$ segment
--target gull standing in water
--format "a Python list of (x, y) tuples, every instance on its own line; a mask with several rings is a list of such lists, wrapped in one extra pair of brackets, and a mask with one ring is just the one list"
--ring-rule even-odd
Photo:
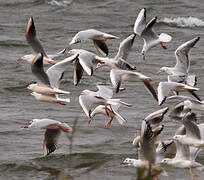
[(184, 43), (177, 48), (175, 52), (176, 60), (176, 65), (173, 67), (162, 67), (158, 72), (158, 73), (165, 72), (169, 75), (168, 78), (171, 82), (171, 80), (178, 82), (179, 82), (193, 86), (196, 84), (196, 76), (194, 75), (189, 75), (190, 65), (190, 61), (189, 54), (190, 50), (194, 47), (197, 42), (199, 41), (200, 37), (197, 37)]
[(23, 128), (37, 128), (46, 129), (46, 130), (44, 135), (43, 146), (44, 155), (48, 155), (55, 151), (57, 147), (58, 140), (61, 133), (61, 131), (67, 133), (72, 131), (72, 129), (68, 124), (59, 122), (60, 121), (49, 119), (33, 119), (25, 125), (24, 124)]
[(115, 36), (110, 34), (106, 33), (93, 29), (88, 29), (86, 30), (80, 31), (74, 36), (69, 44), (71, 45), (74, 44), (81, 42), (81, 41), (91, 39), (93, 42), (95, 47), (102, 55), (107, 56), (108, 54), (108, 48), (105, 42), (106, 40), (110, 39), (114, 39), (119, 38)]
[(143, 38), (144, 42), (142, 50), (143, 59), (145, 59), (145, 55), (149, 49), (153, 48), (153, 47), (158, 45), (160, 44), (163, 49), (167, 49), (166, 48), (163, 44), (163, 43), (168, 42), (170, 42), (172, 38), (171, 36), (165, 33), (161, 33), (160, 35), (157, 35), (155, 31), (152, 28), (156, 22), (157, 18), (158, 17), (155, 17), (152, 19), (146, 24), (146, 9), (144, 8), (142, 9), (141, 9), (136, 19), (134, 26), (134, 33), (138, 35)]
[(56, 64), (56, 61), (52, 60), (51, 58), (57, 57), (63, 55), (65, 51), (65, 49), (64, 49), (58, 53), (57, 54), (48, 56), (44, 50), (42, 45), (41, 44), (41, 43), (37, 37), (34, 21), (32, 17), (30, 17), (27, 24), (26, 23), (25, 32), (25, 37), (28, 43), (31, 47), (33, 51), (33, 54), (25, 55), (18, 60), (25, 60), (31, 63), (33, 59), (38, 53), (42, 53), (43, 55), (43, 62), (47, 64)]
[(87, 90), (83, 90), (79, 97), (79, 101), (80, 105), (87, 116), (88, 117), (90, 118), (92, 110), (91, 112), (91, 108), (94, 103), (95, 104), (105, 105), (105, 108), (108, 114), (108, 110), (107, 107), (108, 105), (113, 112), (114, 110), (113, 108), (112, 110), (112, 105), (118, 105), (118, 104), (130, 107), (131, 105), (121, 101), (120, 99), (111, 99), (113, 95), (113, 90), (110, 88), (106, 86), (101, 85), (97, 85), (98, 91), (94, 92), (94, 91)]

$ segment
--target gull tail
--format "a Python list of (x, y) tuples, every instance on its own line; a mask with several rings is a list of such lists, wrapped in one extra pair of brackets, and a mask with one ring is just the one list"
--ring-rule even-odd
[(58, 89), (59, 88), (54, 88), (55, 92), (61, 94), (70, 94), (70, 92)]
[(121, 115), (114, 111), (115, 115), (115, 117), (121, 125), (122, 125), (128, 121), (121, 116)]
[(67, 105), (64, 103), (69, 103), (70, 102), (70, 98), (65, 99), (61, 98), (58, 98), (57, 96), (58, 103), (63, 105)]
[(171, 36), (165, 33), (161, 33), (159, 36), (159, 40), (162, 42), (170, 42), (172, 38)]

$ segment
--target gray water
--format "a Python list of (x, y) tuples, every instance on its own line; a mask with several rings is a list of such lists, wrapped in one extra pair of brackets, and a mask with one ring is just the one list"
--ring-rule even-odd
[[(62, 83), (62, 88), (71, 92), (71, 102), (65, 106), (39, 102), (26, 94), (30, 93), (23, 89), (29, 84), (37, 79), (31, 74), (30, 67), (26, 62), (17, 62), (16, 60), (25, 54), (32, 53), (24, 37), (24, 28), (30, 16), (33, 16), (38, 36), (47, 52), (52, 54), (64, 48), (76, 32), (86, 29), (94, 28), (117, 36), (121, 38), (107, 42), (110, 49), (110, 58), (116, 54), (120, 41), (132, 33), (134, 21), (140, 9), (146, 7), (148, 19), (157, 16), (159, 21), (155, 28), (159, 33), (166, 32), (172, 36), (173, 40), (167, 44), (168, 49), (164, 50), (157, 47), (150, 50), (144, 62), (140, 54), (143, 41), (139, 38), (136, 38), (133, 49), (127, 61), (137, 66), (140, 71), (154, 79), (153, 85), (156, 89), (159, 82), (166, 80), (166, 75), (157, 76), (153, 74), (162, 66), (171, 66), (175, 64), (174, 51), (180, 44), (197, 36), (202, 37), (190, 54), (192, 60), (191, 73), (197, 73), (198, 77), (199, 96), (204, 97), (203, 47), (204, 43), (204, 6), (202, 0), (193, 1), (187, 0), (156, 1), (139, 0), (69, 0), (0, 0), (0, 95), (0, 133), (1, 137), (0, 146), (0, 179), (23, 179), (27, 180), (46, 179), (57, 179), (110, 180), (121, 180), (138, 179), (136, 169), (132, 167), (125, 167), (119, 164), (126, 157), (137, 157), (136, 149), (132, 147), (131, 142), (134, 136), (139, 134), (140, 124), (143, 118), (155, 110), (159, 109), (156, 103), (140, 83), (126, 83), (126, 91), (118, 93), (114, 98), (120, 98), (124, 101), (133, 104), (133, 108), (122, 108), (121, 113), (128, 121), (124, 126), (120, 126), (117, 122), (113, 122), (113, 126), (109, 128), (103, 127), (108, 118), (99, 115), (88, 125), (87, 118), (79, 106), (78, 97), (81, 91), (85, 89), (96, 90), (96, 83), (109, 83), (109, 69), (105, 68), (97, 72), (97, 75), (105, 79), (85, 75), (77, 87), (73, 85), (73, 75), (71, 66), (67, 67), (67, 72)], [(69, 138), (64, 134), (60, 137), (58, 149), (48, 157), (43, 157), (42, 146), (44, 130), (22, 130), (20, 126), (34, 118), (50, 118), (65, 122), (72, 126), (77, 121), (76, 129), (71, 148)], [(167, 138), (172, 136), (181, 123), (166, 116), (164, 120), (164, 130), (161, 137)], [(179, 169), (168, 169), (168, 177), (159, 176), (159, 179), (191, 179), (187, 170)], [(92, 44), (88, 41), (75, 47), (95, 51)], [(197, 112), (199, 123), (203, 122), (203, 112)], [(204, 157), (202, 152), (198, 158), (199, 162), (204, 163)], [(177, 102), (167, 102), (162, 106), (171, 106)], [(202, 179), (203, 173), (194, 171), (200, 176), (196, 179)]]

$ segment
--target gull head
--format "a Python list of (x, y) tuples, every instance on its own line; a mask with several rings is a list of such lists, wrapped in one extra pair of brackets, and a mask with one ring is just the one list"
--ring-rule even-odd
[(176, 135), (172, 137), (172, 140), (177, 141), (182, 141), (182, 138), (186, 135)]
[(133, 160), (135, 159), (127, 158), (124, 160), (123, 160), (121, 164), (124, 165), (132, 165), (134, 161)]
[(27, 89), (34, 91), (34, 90), (37, 85), (38, 84), (29, 84), (31, 85), (27, 86)]
[(30, 54), (26, 55), (25, 55), (21, 57), (18, 59), (16, 60), (19, 61), (26, 61), (31, 64), (34, 57), (34, 55)]
[(161, 67), (158, 72), (155, 73), (158, 74), (159, 74), (163, 72), (168, 72), (168, 69), (170, 68), (166, 67)]
[(81, 39), (78, 32), (72, 39), (70, 43), (69, 44), (69, 45), (76, 44), (80, 42), (81, 42)]
[(159, 164), (166, 165), (170, 163), (171, 161), (171, 159), (169, 158), (166, 158), (162, 159), (159, 163)]

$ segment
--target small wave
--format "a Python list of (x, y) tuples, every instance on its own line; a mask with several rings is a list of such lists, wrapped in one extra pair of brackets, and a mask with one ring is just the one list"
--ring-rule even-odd
[(189, 28), (196, 27), (204, 27), (204, 21), (201, 19), (194, 17), (179, 17), (175, 18), (165, 18), (162, 20), (159, 21), (167, 24), (174, 25), (180, 27), (191, 27)]
[(55, 0), (51, 0), (47, 2), (49, 5), (57, 6), (62, 7), (66, 7), (70, 5), (73, 1), (74, 0), (61, 0), (63, 1)]

